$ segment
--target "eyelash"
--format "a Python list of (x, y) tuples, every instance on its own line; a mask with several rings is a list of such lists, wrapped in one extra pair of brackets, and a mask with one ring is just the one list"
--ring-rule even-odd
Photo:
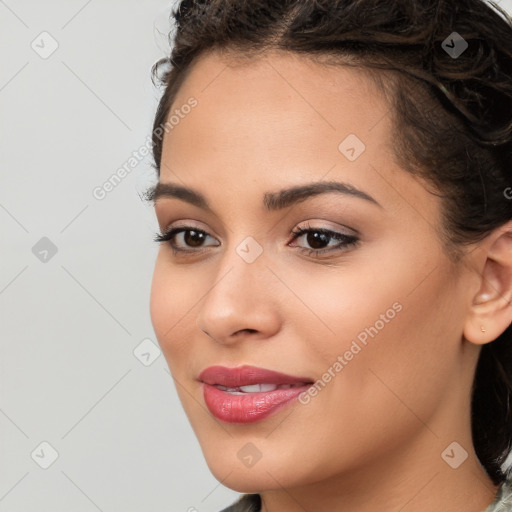
[[(331, 252), (341, 252), (358, 244), (359, 238), (353, 235), (349, 235), (322, 228), (315, 228), (309, 225), (305, 226), (292, 231), (293, 236), (292, 241), (296, 240), (305, 234), (314, 233), (319, 233), (327, 236), (331, 239), (340, 240), (339, 244), (333, 248), (313, 249), (299, 248), (300, 252), (305, 253), (309, 256), (323, 254)], [(154, 241), (158, 243), (167, 242), (173, 251), (173, 255), (188, 253), (198, 253), (203, 252), (204, 248), (197, 250), (190, 250), (178, 248), (172, 242), (173, 237), (182, 232), (192, 231), (204, 235), (209, 236), (206, 231), (190, 226), (178, 226), (170, 229), (164, 233), (156, 233)]]

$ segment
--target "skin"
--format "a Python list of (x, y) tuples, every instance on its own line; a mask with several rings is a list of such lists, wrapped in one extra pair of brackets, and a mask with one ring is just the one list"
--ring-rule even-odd
[[(287, 53), (272, 52), (242, 63), (216, 52), (201, 57), (179, 90), (173, 110), (194, 96), (199, 104), (164, 137), (160, 182), (184, 184), (202, 192), (214, 210), (213, 214), (179, 199), (162, 197), (154, 205), (161, 232), (174, 225), (191, 225), (209, 234), (197, 248), (181, 232), (173, 240), (178, 247), (201, 252), (175, 256), (168, 242), (161, 244), (154, 269), (150, 305), (152, 323), (185, 410), (212, 473), (223, 485), (240, 492), (260, 492), (265, 512), (326, 511), (375, 512), (407, 511), (482, 512), (492, 501), (497, 490), (476, 458), (470, 431), (470, 390), (481, 345), (494, 340), (511, 323), (512, 256), (511, 227), (508, 223), (468, 250), (457, 264), (450, 259), (440, 239), (441, 203), (419, 180), (400, 168), (394, 159), (389, 135), (392, 129), (388, 103), (364, 74), (346, 67), (327, 67)], [(307, 405), (296, 402), (262, 421), (238, 426), (215, 420), (205, 405), (198, 373), (211, 365), (251, 365), (319, 380), (363, 329), (373, 325), (396, 301), (403, 307)], [(332, 193), (313, 197), (279, 212), (266, 212), (262, 205), (263, 193), (319, 180), (345, 181), (371, 195), (381, 206), (355, 197)], [(359, 245), (335, 251), (336, 238), (315, 247), (305, 234), (293, 241), (292, 229), (308, 225), (360, 236)], [(337, 148), (351, 132), (364, 142), (366, 150), (352, 163)], [(249, 235), (264, 249), (261, 255), (250, 265), (236, 253), (236, 247)], [(454, 440), (469, 454), (456, 470), (440, 456)], [(236, 453), (249, 442), (258, 448), (262, 459), (247, 468)], [(317, 257), (300, 252), (300, 248), (327, 248), (334, 250)]]

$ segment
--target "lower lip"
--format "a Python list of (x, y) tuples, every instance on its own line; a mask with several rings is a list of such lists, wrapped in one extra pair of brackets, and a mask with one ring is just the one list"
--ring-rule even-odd
[(307, 385), (285, 389), (277, 389), (273, 391), (252, 393), (248, 393), (241, 395), (235, 395), (225, 391), (221, 390), (214, 386), (203, 383), (203, 393), (206, 404), (213, 416), (220, 420), (230, 423), (250, 423), (262, 420), (272, 414), (295, 401), (302, 392), (307, 391), (311, 385)]

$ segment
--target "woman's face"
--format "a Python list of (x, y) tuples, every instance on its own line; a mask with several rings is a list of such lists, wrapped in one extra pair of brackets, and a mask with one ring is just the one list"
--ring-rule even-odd
[[(383, 470), (395, 454), (411, 464), (440, 464), (448, 472), (453, 471), (441, 458), (442, 451), (455, 440), (471, 454), (470, 438), (456, 437), (469, 421), (466, 401), (478, 350), (462, 338), (463, 326), (476, 282), (465, 269), (450, 262), (440, 243), (440, 201), (394, 161), (390, 107), (368, 79), (353, 69), (341, 67), (328, 69), (290, 54), (269, 54), (264, 58), (234, 66), (215, 53), (201, 59), (181, 87), (170, 114), (175, 116), (164, 139), (160, 182), (190, 188), (203, 197), (210, 208), (162, 193), (154, 206), (162, 233), (173, 227), (188, 227), (171, 238), (176, 249), (188, 250), (174, 254), (169, 241), (161, 244), (154, 271), (150, 308), (153, 327), (177, 386), (177, 391), (213, 474), (227, 486), (243, 493), (303, 485), (359, 469)], [(285, 374), (307, 383), (298, 397), (294, 389), (255, 393), (251, 387), (241, 396), (201, 383), (202, 371), (213, 366), (235, 367), (252, 366)], [(294, 195), (282, 191), (315, 183), (344, 183), (337, 191)], [(271, 377), (262, 376), (260, 383), (276, 384)], [(302, 228), (312, 230), (295, 238), (293, 233)]]

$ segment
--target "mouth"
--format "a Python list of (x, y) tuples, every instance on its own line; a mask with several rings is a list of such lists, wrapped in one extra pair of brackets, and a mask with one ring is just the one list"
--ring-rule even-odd
[(313, 380), (307, 377), (292, 376), (270, 370), (249, 366), (230, 368), (219, 366), (206, 368), (197, 378), (203, 385), (203, 394), (206, 405), (214, 417), (229, 423), (249, 423), (261, 420), (277, 412), (287, 405), (293, 402), (313, 384)]
[(225, 391), (231, 394), (240, 395), (251, 393), (257, 393), (274, 391), (278, 389), (288, 389), (298, 387), (304, 387), (307, 383), (284, 384), (280, 385), (273, 384), (269, 383), (257, 383), (259, 384), (254, 384), (236, 387), (229, 387), (216, 384), (212, 385), (219, 389)]
[[(310, 384), (314, 381), (307, 377), (303, 377), (293, 376), (271, 370), (250, 366), (244, 366), (231, 368), (220, 366), (212, 366), (201, 372), (198, 378), (201, 382), (214, 386), (220, 386), (231, 389), (240, 388), (242, 392), (272, 391), (272, 388), (267, 389), (270, 386), (283, 387)], [(257, 389), (252, 387), (255, 386), (264, 386), (265, 389)]]

